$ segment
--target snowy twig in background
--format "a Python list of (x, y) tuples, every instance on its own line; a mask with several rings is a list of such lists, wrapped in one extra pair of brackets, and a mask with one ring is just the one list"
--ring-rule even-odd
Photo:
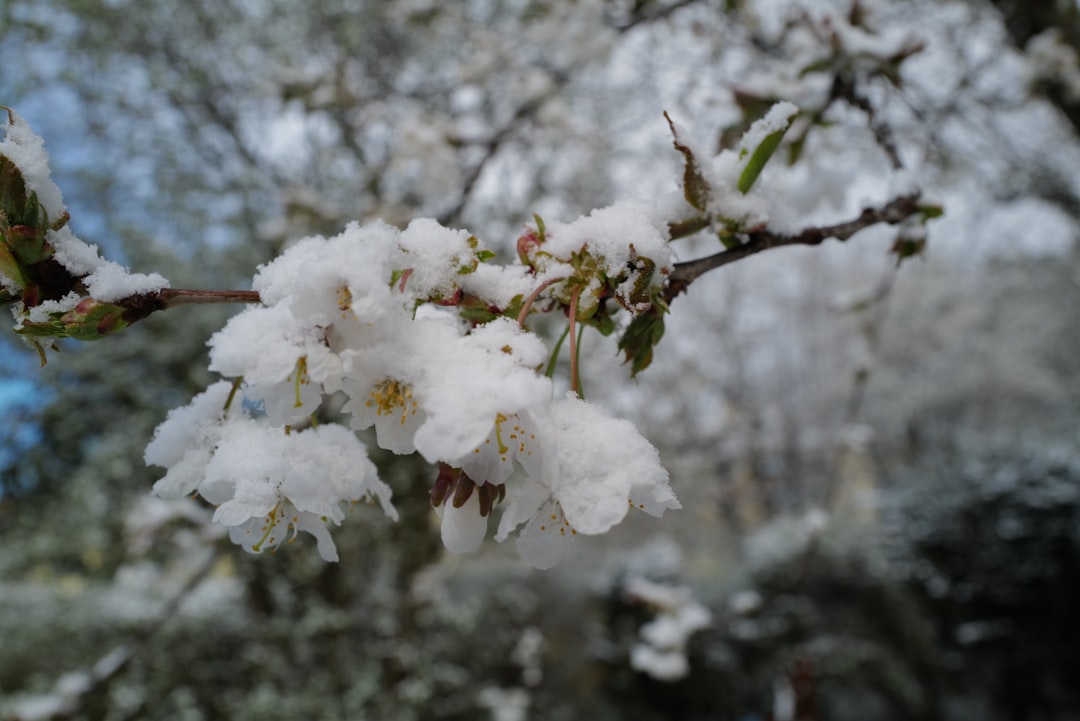
[(155, 622), (140, 633), (134, 642), (118, 645), (102, 655), (89, 671), (68, 672), (59, 677), (50, 692), (25, 696), (13, 700), (6, 709), (17, 721), (54, 721), (84, 717), (86, 701), (114, 681), (130, 663), (176, 615), (181, 605), (212, 571), (218, 559), (217, 554), (211, 551), (200, 566), (194, 571), (163, 607)]
[(688, 641), (693, 634), (709, 627), (711, 623), (711, 615), (706, 607), (692, 598), (690, 588), (660, 584), (641, 578), (632, 578), (626, 584), (624, 592), (628, 600), (646, 605), (655, 611), (655, 617), (640, 628), (640, 641), (632, 648), (630, 661), (633, 668), (661, 681), (676, 681), (686, 676), (690, 669), (686, 653)]

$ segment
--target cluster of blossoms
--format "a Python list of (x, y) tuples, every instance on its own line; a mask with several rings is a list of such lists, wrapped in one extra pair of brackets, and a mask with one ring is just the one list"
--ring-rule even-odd
[[(505, 506), (495, 536), (501, 541), (516, 533), (522, 555), (537, 568), (554, 565), (577, 534), (600, 534), (621, 521), (632, 506), (656, 516), (678, 505), (656, 451), (628, 421), (613, 419), (572, 392), (556, 399), (552, 381), (543, 371), (551, 355), (543, 339), (525, 328), (530, 309), (565, 307), (575, 323), (595, 322), (608, 298), (633, 311), (661, 286), (670, 260), (666, 239), (645, 206), (629, 205), (599, 211), (574, 223), (528, 230), (520, 244), (521, 262), (503, 266), (486, 263), (494, 255), (466, 232), (451, 230), (429, 220), (416, 220), (403, 231), (381, 223), (349, 225), (339, 236), (305, 238), (260, 270), (252, 283), (262, 302), (237, 314), (210, 341), (210, 368), (235, 382), (222, 381), (167, 418), (146, 451), (146, 461), (169, 469), (153, 490), (164, 498), (198, 494), (216, 506), (214, 520), (229, 527), (232, 539), (255, 553), (304, 531), (315, 535), (323, 558), (338, 557), (324, 523), (342, 521), (347, 504), (372, 497), (393, 517), (389, 488), (380, 482), (355, 431), (374, 427), (378, 446), (398, 454), (418, 453), (437, 468), (431, 503), (442, 518), (442, 538), (449, 551), (464, 552), (477, 548), (486, 536), (491, 509), (500, 502)], [(343, 394), (352, 429), (316, 422), (319, 406), (330, 394)]]
[[(160, 424), (144, 458), (168, 470), (153, 490), (164, 498), (199, 495), (215, 506), (214, 521), (227, 527), (233, 540), (256, 554), (306, 532), (316, 537), (322, 558), (338, 559), (327, 523), (340, 524), (350, 503), (375, 500), (394, 518), (390, 488), (381, 481), (356, 433), (373, 427), (377, 445), (396, 454), (418, 453), (435, 468), (431, 497), (445, 546), (454, 553), (475, 550), (485, 538), (494, 506), (503, 506), (494, 536), (500, 542), (515, 534), (519, 551), (541, 569), (555, 564), (578, 535), (604, 534), (635, 508), (655, 516), (679, 506), (655, 448), (631, 425), (581, 398), (576, 345), (586, 324), (605, 335), (620, 331), (619, 345), (635, 373), (646, 367), (663, 332), (673, 270), (670, 240), (709, 228), (728, 249), (768, 222), (768, 203), (747, 194), (799, 110), (789, 103), (778, 103), (748, 128), (739, 147), (713, 156), (696, 150), (674, 122), (675, 147), (684, 157), (683, 198), (671, 203), (621, 202), (570, 223), (546, 224), (539, 219), (518, 238), (515, 261), (501, 266), (475, 236), (420, 219), (403, 230), (381, 223), (351, 224), (338, 236), (304, 238), (256, 273), (249, 305), (210, 339), (210, 369), (226, 377)], [(12, 113), (0, 151), (0, 304), (11, 304), (18, 330), (44, 354), (39, 338), (98, 339), (165, 307), (172, 291), (161, 276), (138, 276), (104, 260), (66, 228), (66, 214), (39, 138)], [(566, 315), (571, 390), (560, 398), (551, 379), (562, 339), (552, 349), (527, 326), (533, 311)], [(333, 395), (351, 427), (319, 420), (324, 402)]]

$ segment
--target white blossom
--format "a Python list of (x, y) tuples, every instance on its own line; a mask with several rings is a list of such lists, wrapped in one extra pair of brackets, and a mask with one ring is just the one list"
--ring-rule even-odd
[(337, 551), (324, 523), (341, 524), (348, 504), (367, 498), (377, 498), (386, 514), (396, 519), (396, 512), (390, 504), (390, 489), (380, 481), (362, 443), (348, 429), (332, 424), (287, 433), (249, 415), (242, 409), (223, 410), (231, 385), (221, 381), (196, 398), (190, 406), (173, 412), (158, 429), (146, 453), (146, 462), (168, 467), (167, 475), (155, 485), (154, 493), (165, 498), (177, 498), (196, 492), (217, 508), (212, 520), (229, 528), (231, 539), (253, 553), (274, 547), (303, 530), (317, 537), (319, 554), (326, 560), (337, 560)]
[(395, 453), (416, 453), (447, 470), (437, 503), (444, 545), (452, 552), (474, 551), (484, 539), (493, 505), (509, 496), (496, 535), (500, 541), (519, 528), (518, 545), (527, 561), (541, 568), (553, 565), (576, 534), (599, 535), (621, 521), (632, 506), (656, 516), (678, 505), (656, 451), (628, 421), (617, 420), (575, 396), (552, 401), (553, 381), (540, 372), (550, 357), (545, 342), (511, 318), (495, 315), (480, 322), (464, 320), (452, 306), (466, 291), (485, 302), (520, 303), (566, 263), (588, 256), (578, 270), (595, 274), (596, 294), (613, 293), (625, 307), (640, 303), (661, 286), (671, 258), (666, 239), (643, 204), (624, 204), (552, 229), (542, 254), (533, 254), (541, 267), (498, 273), (482, 272), (487, 255), (476, 238), (429, 221), (415, 221), (403, 232), (381, 223), (365, 226), (352, 224), (334, 238), (306, 238), (260, 269), (253, 283), (263, 302), (238, 313), (211, 340), (211, 369), (238, 381), (236, 387), (222, 381), (162, 424), (146, 458), (168, 470), (154, 491), (163, 496), (199, 494), (216, 507), (212, 520), (229, 528), (231, 538), (253, 553), (272, 548), (304, 531), (316, 537), (323, 558), (338, 557), (325, 523), (341, 523), (347, 504), (365, 497), (376, 497), (391, 516), (390, 496), (351, 430), (335, 424), (304, 428), (328, 393), (341, 391), (353, 431), (374, 427), (378, 445)]
[(529, 462), (538, 473), (510, 487), (508, 505), (500, 522), (495, 540), (503, 541), (524, 522), (516, 545), (523, 556), (537, 568), (547, 568), (557, 563), (579, 534), (594, 535), (604, 533), (623, 519), (632, 506), (658, 517), (666, 510), (681, 508), (668, 483), (668, 474), (660, 464), (657, 451), (628, 421), (611, 418), (601, 409), (571, 394), (565, 398), (551, 403), (542, 415), (533, 414), (539, 437), (540, 458)]

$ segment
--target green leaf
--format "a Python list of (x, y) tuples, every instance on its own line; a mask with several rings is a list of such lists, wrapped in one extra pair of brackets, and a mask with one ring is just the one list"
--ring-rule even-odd
[(15, 164), (6, 156), (0, 156), (0, 211), (7, 223), (18, 224), (23, 222), (22, 213), (26, 204), (26, 195), (25, 184), (21, 172)]
[(628, 326), (619, 342), (618, 347), (625, 355), (625, 362), (631, 363), (631, 372), (633, 376), (646, 369), (651, 363), (653, 355), (653, 349), (660, 341), (664, 333), (664, 310), (655, 305), (652, 309), (635, 317)]
[(534, 213), (533, 216), (537, 229), (537, 237), (540, 244), (542, 244), (545, 240), (545, 225), (543, 219), (538, 214)]
[(616, 327), (614, 319), (606, 312), (595, 313), (592, 318), (588, 319), (586, 323), (594, 327), (605, 337), (610, 336), (614, 331)]
[(928, 220), (941, 217), (944, 215), (944, 208), (940, 205), (928, 204), (926, 205), (919, 206), (918, 210), (924, 220)]
[(668, 224), (669, 237), (674, 240), (692, 235), (710, 226), (710, 221), (708, 217), (701, 216), (682, 221), (673, 221)]
[(699, 210), (705, 210), (711, 196), (711, 187), (702, 173), (698, 162), (691, 148), (680, 143), (675, 125), (665, 110), (664, 116), (667, 120), (674, 138), (673, 142), (674, 146), (685, 157), (685, 163), (683, 181), (684, 194), (687, 201), (691, 206)]
[(790, 120), (784, 127), (767, 135), (752, 153), (738, 180), (737, 186), (739, 191), (744, 194), (748, 192), (777, 148), (790, 125)]

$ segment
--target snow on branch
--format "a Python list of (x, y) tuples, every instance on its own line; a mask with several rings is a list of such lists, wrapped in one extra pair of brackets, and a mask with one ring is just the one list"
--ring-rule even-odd
[[(923, 249), (926, 222), (941, 212), (911, 191), (845, 222), (783, 234), (769, 228), (777, 200), (760, 192), (764, 170), (801, 113), (794, 104), (779, 101), (749, 126), (737, 144), (714, 155), (705, 152), (668, 116), (676, 151), (683, 157), (682, 196), (654, 201), (621, 201), (570, 222), (546, 222), (537, 215), (516, 240), (516, 258), (504, 265), (476, 235), (421, 218), (400, 229), (381, 222), (350, 224), (336, 237), (307, 237), (258, 270), (249, 291), (171, 289), (162, 276), (129, 273), (72, 234), (59, 191), (50, 179), (43, 142), (11, 111), (0, 148), (0, 303), (12, 307), (16, 331), (39, 350), (59, 337), (96, 341), (154, 313), (183, 304), (246, 303), (210, 340), (210, 369), (223, 378), (163, 421), (146, 449), (145, 460), (167, 470), (153, 491), (164, 498), (202, 497), (233, 541), (252, 553), (271, 552), (303, 532), (315, 538), (319, 555), (330, 562), (339, 556), (328, 526), (340, 524), (361, 500), (396, 518), (391, 488), (381, 480), (356, 432), (373, 427), (376, 444), (396, 454), (419, 453), (435, 470), (430, 497), (447, 550), (467, 553), (483, 543), (495, 505), (504, 506), (494, 534), (498, 542), (513, 537), (522, 556), (538, 569), (552, 566), (584, 537), (605, 533), (633, 511), (659, 516), (680, 506), (656, 449), (636, 428), (582, 397), (578, 354), (586, 327), (617, 341), (634, 374), (649, 366), (672, 300), (708, 271), (772, 248), (847, 239), (873, 224), (901, 225), (894, 251), (902, 259)], [(553, 378), (563, 339), (553, 345), (529, 327), (538, 313), (563, 321), (570, 354), (570, 394), (557, 397)], [(723, 249), (699, 260), (675, 263), (671, 240), (708, 230)], [(330, 395), (344, 396), (348, 424), (325, 423), (321, 404)]]
[[(669, 277), (669, 281), (664, 293), (664, 302), (669, 302), (687, 289), (690, 284), (708, 272), (766, 250), (795, 245), (818, 245), (829, 239), (845, 241), (860, 231), (879, 224), (898, 225), (914, 219), (923, 221), (940, 215), (940, 207), (920, 204), (920, 193), (914, 192), (899, 196), (881, 206), (866, 208), (855, 219), (831, 225), (808, 227), (795, 234), (780, 234), (765, 229), (750, 231), (745, 234), (745, 242), (707, 257), (675, 264)], [(893, 248), (901, 258), (916, 254), (923, 248), (902, 244)], [(702, 220), (702, 227), (708, 224)]]

